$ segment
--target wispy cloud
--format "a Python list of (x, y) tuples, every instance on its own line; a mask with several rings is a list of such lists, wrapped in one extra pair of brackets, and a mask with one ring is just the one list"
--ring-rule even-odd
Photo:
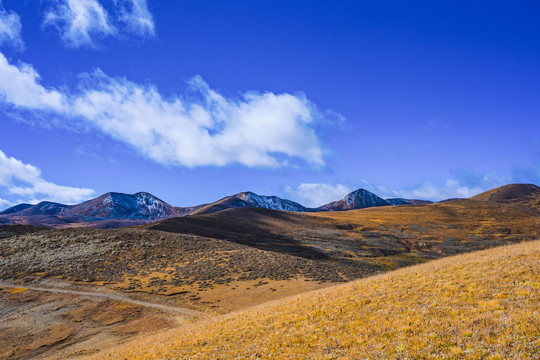
[(7, 44), (11, 46), (17, 50), (24, 50), (24, 43), (22, 39), (21, 34), (22, 27), (19, 15), (13, 12), (5, 10), (1, 1), (0, 2), (0, 46)]
[(97, 0), (54, 0), (55, 5), (46, 12), (43, 23), (46, 27), (51, 26), (56, 29), (67, 46), (76, 48), (83, 47), (96, 48), (102, 39), (113, 37), (121, 37), (128, 33), (143, 37), (155, 36), (155, 27), (152, 15), (149, 11), (146, 0), (114, 0), (115, 7), (111, 13)]
[(295, 187), (287, 186), (284, 190), (292, 199), (308, 207), (317, 207), (333, 201), (339, 200), (349, 193), (355, 190), (348, 186), (340, 184), (336, 185), (331, 185), (323, 183), (303, 183)]
[(125, 24), (129, 32), (142, 36), (155, 36), (155, 27), (153, 17), (148, 8), (146, 0), (115, 0), (115, 2), (119, 8), (119, 20)]
[(54, 26), (59, 32), (62, 38), (67, 45), (73, 47), (79, 47), (84, 46), (95, 47), (95, 40), (114, 35), (117, 31), (110, 21), (108, 13), (97, 0), (64, 0), (61, 2), (57, 3), (55, 7), (47, 12), (44, 19), (44, 25), (49, 26)]
[(441, 182), (435, 182), (427, 181), (420, 185), (401, 189), (390, 189), (386, 186), (373, 184), (365, 180), (361, 181), (361, 186), (370, 191), (371, 191), (384, 198), (397, 198), (420, 199), (436, 201), (452, 198), (468, 198), (483, 192), (512, 182), (512, 178), (500, 174), (490, 173), (477, 174), (473, 173), (459, 171), (461, 172), (455, 172), (455, 176), (447, 179)]
[[(95, 192), (91, 189), (65, 186), (58, 185), (52, 182), (43, 179), (41, 172), (38, 168), (30, 164), (26, 164), (19, 160), (12, 157), (8, 157), (4, 152), (0, 150), (0, 186), (6, 194), (17, 197), (19, 202), (27, 202), (34, 203), (45, 200), (69, 204), (78, 203), (91, 197)], [(0, 199), (0, 206), (10, 205), (12, 202), (4, 199)]]
[(251, 167), (276, 167), (289, 164), (290, 159), (297, 158), (316, 165), (323, 165), (323, 151), (314, 129), (315, 122), (323, 116), (303, 94), (275, 94), (271, 92), (248, 92), (235, 97), (226, 97), (213, 90), (199, 77), (194, 77), (190, 82), (192, 92), (188, 99), (177, 96), (164, 98), (155, 86), (138, 84), (123, 78), (112, 78), (99, 71), (86, 76), (85, 86), (81, 85), (78, 93), (67, 93), (41, 84), (39, 74), (29, 64), (12, 65), (0, 52), (0, 99), (19, 110), (30, 110), (40, 114), (51, 113), (59, 125), (69, 127), (81, 122), (133, 147), (146, 157), (156, 162), (167, 165), (192, 167), (213, 165), (220, 166), (236, 163)]

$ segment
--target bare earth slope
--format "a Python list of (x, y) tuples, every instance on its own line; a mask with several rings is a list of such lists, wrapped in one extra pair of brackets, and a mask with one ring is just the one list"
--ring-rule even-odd
[(540, 242), (536, 241), (448, 258), (322, 290), (266, 305), (209, 322), (204, 322), (149, 337), (101, 354), (96, 358), (119, 359), (161, 359), (165, 358), (214, 359), (248, 358), (269, 359), (281, 358), (348, 359), (370, 358), (375, 359), (439, 358), (456, 359), (538, 359), (540, 348), (540, 318), (537, 313), (540, 296)]

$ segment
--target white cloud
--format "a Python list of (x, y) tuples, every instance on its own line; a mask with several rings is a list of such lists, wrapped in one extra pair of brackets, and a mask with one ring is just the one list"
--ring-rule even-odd
[(61, 93), (55, 90), (49, 90), (39, 84), (40, 78), (39, 74), (30, 65), (22, 63), (17, 66), (10, 64), (4, 55), (0, 52), (0, 98), (6, 102), (15, 106), (35, 110), (47, 110), (62, 111), (66, 106), (65, 98)]
[(7, 44), (18, 50), (24, 50), (24, 43), (21, 36), (21, 31), (22, 27), (19, 15), (13, 12), (9, 12), (4, 9), (2, 4), (0, 0), (0, 45)]
[(360, 179), (356, 186), (345, 185), (339, 184), (335, 185), (331, 185), (323, 183), (303, 183), (295, 188), (288, 186), (284, 189), (291, 199), (296, 201), (309, 207), (317, 207), (330, 202), (341, 199), (347, 194), (360, 188), (363, 188), (385, 199), (390, 198), (395, 198), (416, 199), (438, 201), (453, 198), (468, 198), (489, 190), (512, 182), (512, 179), (506, 176), (492, 173), (487, 173), (479, 175), (466, 173), (463, 173), (455, 178), (451, 178), (440, 184), (435, 184), (431, 182), (426, 182), (420, 186), (401, 190), (393, 190), (383, 185), (379, 185), (373, 184), (364, 179)]
[[(94, 194), (94, 190), (90, 189), (73, 187), (63, 186), (47, 181), (42, 177), (41, 172), (37, 167), (23, 162), (12, 157), (8, 157), (4, 152), (0, 150), (0, 187), (4, 189), (8, 194), (20, 197), (19, 202), (27, 202), (34, 203), (45, 200), (69, 204), (77, 203), (89, 198)], [(0, 199), (0, 206), (12, 203), (6, 200)]]
[(0, 198), (0, 209), (2, 209), (12, 205), (12, 203), (10, 201)]
[(56, 27), (60, 33), (62, 38), (68, 46), (75, 47), (87, 46), (91, 47), (95, 47), (95, 38), (104, 38), (108, 36), (114, 35), (117, 31), (110, 21), (108, 13), (97, 0), (62, 0), (55, 8), (48, 11), (45, 16), (44, 24)]
[(126, 24), (128, 30), (133, 33), (142, 36), (155, 36), (155, 27), (152, 15), (148, 9), (147, 2), (146, 0), (115, 0), (115, 1), (119, 7), (119, 20)]
[(355, 190), (345, 185), (339, 184), (334, 186), (322, 183), (303, 183), (295, 188), (288, 186), (284, 190), (292, 199), (309, 207), (317, 207), (341, 199), (349, 193)]
[(95, 127), (104, 133), (133, 147), (148, 158), (162, 164), (187, 167), (214, 165), (221, 166), (236, 163), (252, 167), (274, 167), (286, 165), (288, 158), (297, 158), (316, 165), (323, 164), (323, 152), (313, 127), (315, 121), (323, 116), (304, 95), (276, 94), (269, 92), (247, 92), (235, 98), (224, 96), (211, 89), (199, 76), (190, 81), (193, 92), (188, 100), (176, 96), (164, 98), (154, 86), (143, 86), (122, 78), (112, 78), (99, 71), (87, 76), (86, 86), (76, 94), (69, 94), (41, 85), (38, 73), (28, 64), (11, 65), (0, 52), (0, 97), (8, 104), (27, 110), (52, 112), (67, 126), (72, 126), (77, 121)]
[(53, 8), (46, 12), (43, 24), (56, 28), (67, 45), (74, 48), (85, 47), (97, 47), (101, 39), (112, 37), (121, 37), (129, 33), (144, 37), (155, 36), (155, 27), (152, 15), (148, 9), (146, 0), (114, 0), (116, 10), (111, 13), (107, 11), (100, 1), (96, 0), (56, 0)]
[(493, 173), (487, 173), (480, 175), (463, 174), (454, 178), (450, 178), (441, 183), (435, 183), (427, 181), (420, 186), (401, 190), (391, 190), (384, 186), (372, 184), (362, 179), (363, 186), (368, 190), (371, 191), (384, 198), (396, 198), (419, 199), (437, 201), (453, 198), (468, 198), (488, 190), (507, 184), (511, 182), (511, 178)]
[(489, 188), (478, 186), (471, 187), (463, 185), (456, 179), (448, 179), (443, 185), (436, 185), (431, 182), (427, 182), (415, 189), (399, 191), (393, 191), (394, 197), (398, 197), (414, 199), (426, 199), (436, 201), (452, 198), (466, 198), (471, 197), (489, 189)]

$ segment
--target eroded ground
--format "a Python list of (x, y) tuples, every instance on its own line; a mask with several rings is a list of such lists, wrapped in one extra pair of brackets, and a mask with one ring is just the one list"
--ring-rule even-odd
[[(107, 346), (120, 343), (135, 335), (148, 333), (167, 328), (195, 319), (189, 316), (184, 317), (176, 313), (158, 310), (127, 302), (89, 296), (84, 296), (43, 291), (35, 291), (21, 286), (16, 288), (0, 287), (0, 358), (13, 359), (48, 358), (64, 359), (73, 356), (92, 353)], [(50, 280), (41, 286), (64, 289), (69, 288), (68, 284)]]

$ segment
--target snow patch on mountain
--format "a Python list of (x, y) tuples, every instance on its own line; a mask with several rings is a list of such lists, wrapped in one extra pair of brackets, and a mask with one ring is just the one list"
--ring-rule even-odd
[(360, 209), (369, 207), (380, 206), (387, 206), (391, 204), (376, 195), (364, 189), (359, 189), (346, 195), (343, 199), (329, 203), (318, 208), (315, 210), (322, 211), (339, 211), (355, 209)]
[(254, 207), (277, 210), (289, 211), (304, 212), (310, 211), (307, 208), (297, 203), (290, 200), (280, 198), (276, 196), (265, 196), (256, 194), (252, 192), (242, 192), (235, 196), (244, 201)]

